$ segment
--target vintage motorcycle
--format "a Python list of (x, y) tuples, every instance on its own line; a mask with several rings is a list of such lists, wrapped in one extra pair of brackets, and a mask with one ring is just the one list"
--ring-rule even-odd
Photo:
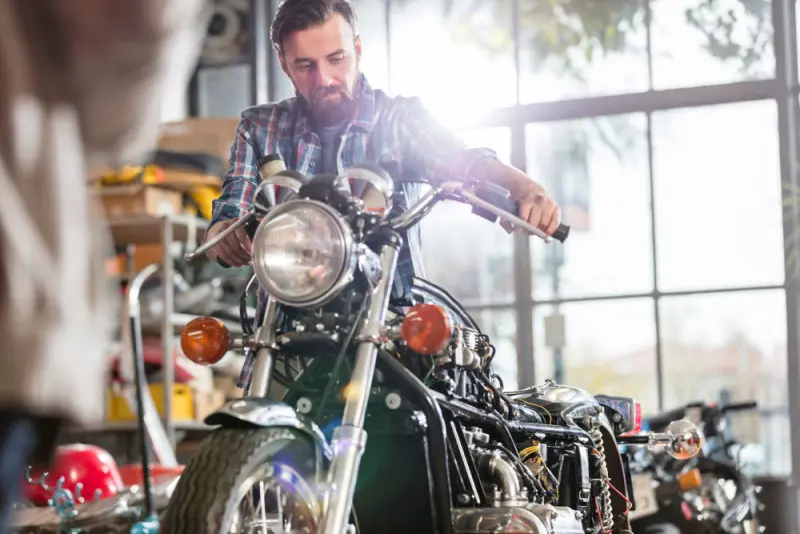
[[(266, 311), (254, 321), (242, 313), (243, 338), (233, 339), (219, 320), (199, 316), (186, 325), (180, 341), (185, 354), (196, 363), (215, 363), (230, 349), (242, 349), (247, 355), (239, 384), (247, 396), (231, 402), (205, 420), (215, 428), (186, 467), (160, 525), (165, 534), (237, 532), (284, 533), (531, 533), (535, 534), (630, 533), (627, 513), (632, 507), (626, 468), (616, 442), (666, 446), (676, 458), (691, 458), (701, 447), (702, 435), (690, 421), (675, 421), (661, 434), (621, 436), (636, 430), (641, 411), (634, 399), (592, 396), (582, 390), (549, 382), (519, 391), (507, 392), (492, 371), (494, 348), (466, 311), (444, 289), (417, 278), (410, 299), (391, 295), (401, 240), (440, 200), (452, 200), (470, 204), (475, 212), (494, 222), (498, 217), (549, 241), (549, 237), (516, 216), (506, 190), (457, 182), (434, 185), (404, 211), (393, 206), (393, 191), (403, 184), (377, 165), (362, 164), (339, 176), (319, 175), (311, 179), (285, 169), (279, 156), (270, 156), (263, 166), (254, 204), (239, 221), (186, 257), (191, 260), (239, 228), (246, 227), (252, 238), (253, 276), (242, 295), (257, 281), (267, 292)], [(277, 189), (290, 191), (281, 204), (271, 202)], [(364, 195), (351, 194), (349, 184), (365, 183)], [(554, 237), (563, 241), (569, 230), (563, 225)]]
[(641, 491), (636, 496), (639, 501), (649, 503), (634, 514), (632, 525), (636, 528), (645, 527), (655, 522), (667, 522), (679, 527), (681, 532), (709, 534), (756, 534), (763, 531), (757, 513), (764, 508), (757, 497), (761, 490), (741, 469), (736, 451), (742, 448), (732, 437), (728, 420), (728, 414), (756, 409), (757, 402), (747, 401), (727, 404), (711, 404), (695, 402), (650, 418), (647, 422), (653, 430), (663, 429), (674, 417), (685, 418), (696, 423), (703, 431), (706, 439), (703, 446), (703, 455), (677, 465), (669, 456), (652, 451), (637, 451), (632, 465), (633, 477)]

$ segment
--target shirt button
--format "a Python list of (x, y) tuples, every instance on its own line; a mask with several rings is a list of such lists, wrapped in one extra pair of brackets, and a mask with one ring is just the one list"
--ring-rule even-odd
[(312, 161), (312, 163), (311, 161), (309, 165), (312, 169), (313, 168), (316, 166), (316, 162)]

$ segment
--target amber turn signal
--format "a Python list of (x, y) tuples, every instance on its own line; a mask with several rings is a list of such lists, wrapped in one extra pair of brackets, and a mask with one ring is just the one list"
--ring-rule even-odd
[(694, 490), (698, 488), (702, 485), (702, 477), (698, 468), (694, 468), (678, 476), (678, 482), (681, 489), (686, 492)]
[(427, 355), (437, 354), (446, 348), (452, 337), (452, 327), (450, 319), (445, 310), (439, 305), (422, 303), (416, 305), (410, 309), (403, 321), (401, 329), (402, 336), (408, 347), (420, 354)]
[(199, 365), (209, 365), (217, 363), (227, 353), (229, 342), (229, 332), (226, 326), (220, 321), (211, 317), (199, 317), (190, 321), (184, 328), (181, 335), (181, 348), (188, 359)]

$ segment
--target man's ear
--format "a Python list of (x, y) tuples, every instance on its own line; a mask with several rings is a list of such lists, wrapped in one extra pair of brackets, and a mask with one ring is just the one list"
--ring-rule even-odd
[(357, 35), (354, 40), (354, 48), (356, 56), (359, 60), (360, 60), (362, 53), (362, 44), (361, 40), (360, 35)]
[(290, 75), (286, 61), (285, 56), (282, 52), (278, 51), (276, 51), (276, 52), (278, 56), (281, 68), (286, 75), (290, 77)]

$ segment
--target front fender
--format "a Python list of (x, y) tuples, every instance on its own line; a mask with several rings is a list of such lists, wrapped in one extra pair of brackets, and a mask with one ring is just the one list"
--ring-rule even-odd
[(290, 406), (284, 403), (263, 398), (248, 397), (229, 401), (217, 410), (206, 417), (204, 421), (207, 425), (225, 427), (247, 425), (264, 428), (279, 427), (288, 427), (300, 430), (307, 434), (320, 448), (325, 457), (330, 460), (332, 452), (328, 443), (318, 426), (308, 418), (298, 413)]

